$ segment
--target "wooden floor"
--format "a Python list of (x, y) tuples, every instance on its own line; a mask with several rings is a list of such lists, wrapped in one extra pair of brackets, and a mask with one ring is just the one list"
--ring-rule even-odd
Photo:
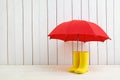
[(120, 65), (111, 65), (107, 66), (103, 65), (96, 66), (98, 65), (93, 65), (89, 66), (89, 72), (84, 74), (76, 74), (67, 72), (68, 67), (71, 67), (67, 65), (58, 65), (60, 66), (52, 65), (47, 66), (45, 65), (23, 65), (25, 66), (21, 65), (0, 65), (0, 80), (120, 80)]

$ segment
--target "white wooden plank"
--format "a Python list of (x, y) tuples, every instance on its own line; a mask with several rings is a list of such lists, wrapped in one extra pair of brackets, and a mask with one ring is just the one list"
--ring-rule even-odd
[(73, 12), (73, 19), (81, 19), (81, 0), (73, 0), (72, 6), (74, 7), (72, 7), (73, 11), (72, 14)]
[(82, 0), (82, 7), (81, 5), (82, 9), (82, 19), (85, 20), (89, 20), (88, 7), (88, 0)]
[(23, 46), (22, 42), (23, 44), (22, 35), (22, 1), (18, 0), (20, 1), (10, 0), (8, 2), (8, 58), (9, 62), (7, 63), (12, 64), (23, 64)]
[(14, 5), (13, 3), (14, 7), (14, 20), (15, 18), (14, 22), (14, 26), (15, 30), (14, 28), (15, 32), (14, 35), (15, 33), (15, 43), (14, 41), (15, 46), (14, 51), (15, 49), (16, 64), (23, 64), (23, 33), (22, 20), (22, 0), (14, 0)]
[(40, 0), (33, 0), (33, 64), (40, 64)]
[(119, 5), (120, 1), (118, 0), (114, 0), (114, 31), (115, 45), (115, 64), (120, 64), (120, 49), (119, 45), (120, 43), (120, 39), (119, 35), (120, 35), (119, 27), (120, 25), (120, 20), (119, 22), (120, 16), (119, 17), (120, 13), (120, 9), (119, 11), (120, 3)]
[[(81, 0), (73, 0), (73, 10), (72, 14), (73, 12), (73, 18), (72, 16), (73, 20), (76, 20), (81, 19)], [(77, 51), (77, 41), (73, 41), (73, 51)], [(79, 40), (78, 45), (78, 51), (81, 51), (81, 42)]]
[[(89, 19), (88, 6), (88, 0), (82, 0), (82, 18), (80, 19), (88, 21)], [(89, 53), (89, 42), (85, 43), (82, 44), (83, 48), (83, 51), (88, 51)]]
[(1, 37), (0, 42), (0, 64), (7, 64), (7, 11), (6, 4), (6, 0), (0, 0), (0, 39)]
[[(102, 29), (106, 32), (106, 1), (104, 0), (98, 0), (98, 25), (100, 25)], [(99, 52), (98, 51), (99, 55), (99, 64), (106, 64), (107, 60), (106, 56), (107, 58), (106, 54), (107, 56), (106, 49), (106, 41), (103, 43), (99, 42), (98, 44)]]
[[(90, 64), (93, 65), (95, 64), (96, 66), (98, 63), (98, 57), (99, 55), (97, 53), (97, 42), (90, 42)], [(97, 12), (96, 8), (97, 8), (96, 4), (96, 0), (89, 0), (89, 21), (93, 22), (97, 24), (97, 14), (96, 16)]]
[(40, 27), (40, 33), (39, 31), (40, 37), (40, 64), (48, 64), (48, 55), (47, 51), (48, 53), (48, 48), (47, 37), (48, 33), (47, 35), (47, 0), (40, 0), (40, 16), (39, 20), (41, 21), (39, 21)]
[[(51, 30), (52, 31), (56, 26), (56, 0), (48, 0), (48, 24), (49, 32), (48, 30), (49, 34)], [(49, 64), (57, 64), (57, 48), (56, 44), (57, 44), (56, 40), (49, 40)]]
[(107, 48), (108, 56), (107, 54), (108, 58), (108, 64), (114, 64), (114, 59), (115, 61), (114, 57), (114, 53), (115, 55), (114, 50), (114, 18), (113, 13), (114, 15), (114, 8), (113, 10), (114, 4), (113, 6), (114, 2), (113, 1), (115, 0), (107, 0), (107, 33), (110, 37), (112, 40), (108, 40), (107, 43)]
[[(57, 0), (57, 25), (61, 24), (64, 20), (64, 0)], [(58, 40), (58, 64), (64, 64), (65, 57), (64, 54), (64, 42), (60, 40)]]
[[(72, 41), (67, 41), (69, 42), (65, 42), (64, 47), (65, 45), (65, 55), (64, 53), (65, 57), (65, 64), (72, 64)], [(64, 21), (70, 21), (72, 18), (72, 12), (71, 5), (71, 3), (72, 5), (71, 0), (64, 0)]]
[(9, 60), (8, 64), (15, 64), (16, 59), (15, 58), (15, 48), (16, 50), (15, 43), (15, 16), (14, 18), (15, 14), (14, 11), (15, 13), (15, 9), (14, 0), (8, 0), (8, 60)]
[(32, 64), (32, 17), (31, 10), (32, 10), (31, 3), (32, 5), (31, 0), (23, 0), (24, 2), (23, 1), (24, 5), (24, 64)]

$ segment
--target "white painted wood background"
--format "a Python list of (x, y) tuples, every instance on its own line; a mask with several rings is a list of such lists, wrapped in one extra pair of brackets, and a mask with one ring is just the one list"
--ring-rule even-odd
[[(90, 64), (120, 64), (120, 33), (120, 4), (120, 0), (0, 0), (0, 64), (28, 64), (32, 65), (37, 64), (72, 64), (72, 51), (76, 51), (76, 42), (68, 42), (64, 43), (63, 41), (57, 40), (50, 40), (47, 36), (55, 27), (57, 25), (61, 23), (62, 22), (67, 21), (73, 19), (82, 19), (91, 21), (96, 23), (100, 25), (105, 32), (110, 36), (112, 40), (105, 41), (104, 43), (99, 42), (95, 42), (85, 43), (84, 49), (82, 50), (86, 50), (90, 52)], [(81, 50), (81, 42), (79, 42), (79, 50)]]

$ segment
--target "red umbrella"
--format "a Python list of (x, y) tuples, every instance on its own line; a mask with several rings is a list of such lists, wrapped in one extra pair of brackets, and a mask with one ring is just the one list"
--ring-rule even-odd
[(62, 23), (55, 28), (48, 36), (50, 36), (50, 39), (59, 39), (65, 41), (80, 41), (84, 42), (93, 41), (99, 41), (103, 42), (108, 39), (110, 39), (106, 33), (96, 24), (88, 21), (80, 20), (74, 20), (70, 21)]
[[(48, 36), (50, 36), (50, 39), (59, 39), (65, 41), (77, 41), (77, 52), (78, 50), (78, 41), (86, 42), (91, 41), (99, 41), (103, 42), (108, 39), (110, 39), (106, 33), (96, 24), (88, 21), (80, 20), (73, 20), (71, 21), (70, 21), (62, 23), (55, 28)], [(86, 55), (79, 55), (82, 57), (78, 57), (82, 59), (80, 59), (80, 63), (77, 63), (76, 60), (77, 59), (79, 58), (74, 57), (75, 60), (73, 64), (73, 68), (72, 66), (69, 71), (75, 72), (78, 73), (83, 73), (88, 71), (88, 61), (89, 57), (88, 59), (89, 54), (84, 54)], [(76, 64), (79, 64), (79, 66), (76, 70)]]

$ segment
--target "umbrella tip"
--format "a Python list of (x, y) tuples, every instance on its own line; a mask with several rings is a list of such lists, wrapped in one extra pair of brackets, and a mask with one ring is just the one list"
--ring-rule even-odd
[(110, 39), (112, 38), (108, 37), (109, 40), (112, 40)]
[(109, 40), (112, 40), (110, 37)]

